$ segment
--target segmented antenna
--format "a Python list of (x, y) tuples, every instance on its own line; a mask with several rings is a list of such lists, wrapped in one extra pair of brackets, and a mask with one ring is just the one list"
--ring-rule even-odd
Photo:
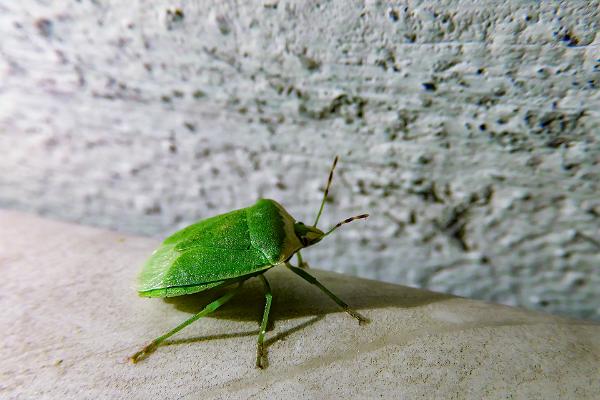
[(330, 170), (329, 175), (322, 202), (318, 213), (315, 222), (312, 226), (316, 227), (321, 215), (324, 208), (325, 202), (328, 195), (329, 189), (332, 181), (333, 175), (334, 170), (337, 164), (339, 158), (340, 157), (336, 155), (333, 162), (332, 166)]
[(338, 228), (345, 224), (349, 223), (355, 220), (368, 218), (370, 214), (362, 214), (352, 217), (348, 218), (338, 223), (326, 233), (325, 234), (324, 236), (327, 236)]

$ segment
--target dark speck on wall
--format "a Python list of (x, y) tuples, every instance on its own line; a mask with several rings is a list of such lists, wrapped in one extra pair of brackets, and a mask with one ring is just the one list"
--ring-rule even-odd
[(53, 32), (53, 25), (52, 21), (46, 18), (38, 18), (40, 19), (36, 20), (35, 25), (40, 35), (45, 36), (43, 37), (49, 38), (52, 36)]
[(436, 91), (437, 89), (437, 87), (435, 83), (431, 82), (426, 82), (422, 84), (422, 85), (426, 91)]

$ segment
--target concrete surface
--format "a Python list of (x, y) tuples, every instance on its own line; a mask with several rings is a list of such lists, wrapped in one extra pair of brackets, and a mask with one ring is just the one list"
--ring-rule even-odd
[(245, 206), (266, 195), (282, 202), (297, 219), (313, 220), (328, 167), (335, 153), (343, 156), (331, 203), (324, 213), (324, 227), (354, 213), (368, 211), (373, 217), (358, 230), (347, 229), (312, 251), (308, 261), (335, 271), (429, 288), (492, 301), (600, 320), (600, 197), (600, 71), (600, 1), (459, 0), (445, 1), (257, 1), (190, 0), (0, 1), (0, 205), (127, 232), (160, 236), (200, 218)]
[(274, 292), (273, 317), (275, 329), (267, 334), (269, 367), (263, 371), (255, 369), (255, 341), (263, 304), (262, 291), (258, 281), (252, 284), (214, 316), (191, 325), (138, 365), (129, 364), (126, 359), (148, 340), (167, 331), (204, 305), (210, 298), (202, 294), (168, 301), (136, 297), (133, 282), (141, 264), (157, 244), (156, 240), (57, 222), (11, 211), (0, 211), (0, 269), (3, 275), (3, 290), (0, 296), (0, 330), (3, 335), (0, 347), (0, 399), (98, 399), (119, 398), (146, 399), (349, 398), (540, 399), (593, 399), (600, 393), (600, 325), (379, 282), (314, 270), (325, 284), (373, 321), (364, 327), (337, 309), (329, 299), (290, 272), (278, 269), (268, 272)]

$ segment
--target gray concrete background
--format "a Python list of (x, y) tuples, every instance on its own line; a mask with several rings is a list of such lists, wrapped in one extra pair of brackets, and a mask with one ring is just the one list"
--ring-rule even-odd
[(192, 1), (0, 1), (0, 205), (99, 226), (160, 237), (195, 220), (254, 203), (259, 196), (277, 199), (298, 219), (313, 222), (329, 165), (335, 153), (342, 158), (323, 220), (323, 228), (355, 213), (368, 211), (373, 217), (349, 226), (304, 254), (311, 263), (331, 270), (580, 317), (600, 319), (600, 200), (598, 193), (600, 178), (600, 1), (545, 2), (523, 1), (376, 2)]

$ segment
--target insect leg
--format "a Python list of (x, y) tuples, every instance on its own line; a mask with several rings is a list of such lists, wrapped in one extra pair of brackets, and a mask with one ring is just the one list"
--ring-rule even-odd
[(239, 290), (243, 283), (243, 281), (238, 284), (238, 286), (232, 289), (216, 300), (210, 303), (202, 310), (167, 333), (155, 339), (139, 351), (130, 357), (130, 360), (135, 363), (146, 357), (154, 351), (163, 341), (197, 320), (213, 312), (232, 298)]
[(318, 280), (303, 269), (293, 266), (287, 262), (286, 265), (291, 271), (295, 273), (304, 279), (308, 282), (315, 285), (331, 298), (334, 301), (346, 312), (350, 315), (358, 320), (361, 325), (365, 324), (369, 322), (369, 320), (357, 312), (351, 309), (348, 304), (347, 304), (339, 298), (319, 282)]
[(262, 369), (267, 367), (266, 355), (264, 349), (264, 337), (266, 332), (268, 321), (269, 314), (272, 301), (272, 295), (271, 288), (266, 278), (262, 273), (259, 277), (262, 281), (265, 288), (265, 306), (262, 320), (259, 333), (258, 339), (257, 350), (256, 367)]
[(296, 254), (298, 260), (298, 264), (299, 268), (306, 269), (310, 268), (309, 267), (308, 263), (304, 262), (300, 252), (299, 250)]

